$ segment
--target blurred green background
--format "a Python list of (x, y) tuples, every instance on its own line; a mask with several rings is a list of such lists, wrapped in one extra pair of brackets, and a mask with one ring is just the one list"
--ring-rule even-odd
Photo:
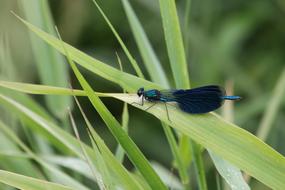
[[(274, 89), (285, 67), (285, 0), (254, 0), (250, 1), (242, 0), (191, 0), (190, 16), (188, 18), (188, 28), (185, 28), (185, 7), (186, 0), (176, 0), (183, 34), (188, 36), (185, 44), (192, 87), (210, 84), (218, 84), (224, 87), (227, 81), (233, 82), (234, 94), (242, 96), (243, 100), (235, 104), (234, 120), (236, 124), (255, 134), (260, 124), (269, 101), (272, 97)], [(64, 41), (89, 54), (119, 69), (116, 56), (116, 51), (122, 60), (124, 71), (135, 74), (115, 37), (92, 2), (85, 0), (50, 0), (49, 3), (53, 19), (59, 30)], [(27, 30), (10, 12), (12, 10), (25, 18), (25, 14), (21, 1), (11, 0), (0, 0), (0, 80), (36, 83), (42, 83), (36, 59), (33, 53), (29, 34)], [(130, 117), (129, 128), (131, 136), (144, 153), (148, 159), (157, 161), (171, 170), (171, 153), (159, 121), (153, 117), (129, 106)], [(166, 50), (158, 1), (146, 0), (130, 0), (132, 5), (144, 28), (152, 44), (173, 87), (174, 82), (172, 77)], [(101, 7), (105, 12), (148, 78), (149, 79), (137, 47), (121, 2), (117, 0), (105, 0), (99, 2)], [(272, 123), (266, 142), (280, 153), (285, 155), (284, 139), (285, 135), (285, 101), (283, 97), (282, 103)], [(101, 120), (86, 98), (79, 98), (85, 108), (87, 115), (108, 145), (115, 150), (116, 144)], [(122, 92), (122, 89), (115, 85), (82, 69), (82, 71), (97, 92)], [(107, 106), (116, 118), (120, 121), (123, 106), (121, 102), (111, 99), (103, 99)], [(205, 161), (209, 186), (215, 183), (215, 171), (209, 157), (205, 154)], [(18, 121), (11, 119), (14, 115), (1, 110), (0, 117), (16, 126)], [(45, 107), (48, 107), (43, 96), (32, 96)], [(79, 87), (75, 77), (70, 73), (70, 82), (73, 87)], [(73, 112), (78, 123), (83, 122), (77, 109)], [(260, 184), (256, 184), (256, 189), (267, 188)], [(59, 120), (67, 115), (60, 116), (54, 115)], [(82, 136), (87, 135), (82, 130)]]

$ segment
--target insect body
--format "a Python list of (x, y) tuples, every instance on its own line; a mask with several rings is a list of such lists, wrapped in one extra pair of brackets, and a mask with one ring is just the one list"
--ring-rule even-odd
[(188, 113), (195, 114), (200, 114), (209, 112), (218, 109), (222, 105), (225, 100), (238, 100), (242, 98), (238, 96), (227, 96), (224, 89), (222, 87), (214, 85), (206, 86), (190, 89), (182, 90), (184, 89), (176, 90), (178, 89), (172, 90), (161, 90), (161, 91), (154, 89), (145, 91), (144, 88), (140, 88), (137, 92), (137, 94), (140, 98), (142, 95), (142, 106), (144, 99), (148, 101), (156, 103), (157, 102), (165, 102), (163, 103), (172, 102), (176, 102), (181, 110)]

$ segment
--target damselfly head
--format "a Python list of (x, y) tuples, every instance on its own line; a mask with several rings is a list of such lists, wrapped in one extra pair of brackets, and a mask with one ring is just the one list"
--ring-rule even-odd
[(143, 88), (139, 88), (137, 92), (137, 94), (140, 98), (144, 93), (144, 88), (142, 87)]

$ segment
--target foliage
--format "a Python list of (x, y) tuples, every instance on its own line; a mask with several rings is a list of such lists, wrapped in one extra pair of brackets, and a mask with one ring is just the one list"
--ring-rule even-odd
[[(166, 189), (166, 186), (175, 189), (208, 189), (226, 189), (228, 184), (231, 189), (284, 189), (285, 168), (284, 149), (282, 138), (285, 134), (283, 122), (285, 83), (284, 60), (284, 28), (282, 17), (285, 13), (285, 5), (280, 1), (204, 1), (185, 0), (135, 1), (124, 0), (118, 1), (77, 1), (70, 3), (63, 1), (59, 3), (45, 1), (28, 1), (18, 0), (19, 4), (15, 5), (12, 0), (0, 2), (1, 8), (0, 26), (2, 35), (0, 39), (0, 93), (1, 165), (0, 180), (4, 185), (0, 189), (8, 189), (8, 185), (16, 188), (29, 189)], [(146, 109), (148, 102), (144, 107), (134, 104), (138, 99), (135, 93), (139, 87), (163, 89), (172, 87), (183, 88), (190, 88), (191, 77), (191, 87), (212, 83), (223, 85), (224, 81), (233, 81), (236, 88), (235, 94), (243, 96), (243, 100), (235, 104), (236, 109), (225, 104), (226, 115), (231, 115), (231, 123), (214, 113), (199, 115), (185, 114), (174, 106), (168, 106), (171, 122), (167, 119), (164, 105), (159, 104), (146, 111), (137, 111)], [(57, 24), (65, 43), (56, 37), (53, 23)], [(116, 51), (125, 71), (116, 69)], [(81, 97), (74, 108), (71, 96), (88, 97), (89, 101)], [(128, 133), (122, 129), (119, 119), (123, 115), (123, 126), (129, 125)], [(121, 104), (117, 100), (131, 104), (122, 111)], [(9, 13), (10, 9), (15, 11), (22, 23)], [(124, 149), (117, 148), (121, 155), (116, 157), (114, 147), (118, 145)], [(240, 170), (244, 171), (247, 175), (244, 181)], [(129, 93), (113, 93), (119, 91), (122, 88)], [(66, 56), (66, 63), (58, 52)], [(68, 76), (68, 62), (72, 71)], [(27, 26), (29, 34), (25, 33), (24, 25)], [(217, 171), (221, 176), (214, 180)], [(91, 105), (96, 109), (97, 113), (92, 112)], [(127, 155), (122, 163), (122, 154)], [(194, 167), (197, 175), (192, 175)], [(250, 181), (249, 175), (256, 178)], [(221, 178), (225, 183), (220, 186)], [(226, 89), (232, 92), (232, 86)], [(44, 94), (45, 104), (41, 99)], [(68, 118), (68, 110), (72, 110)], [(28, 44), (31, 39), (31, 49)], [(208, 150), (210, 156), (203, 150)], [(26, 94), (38, 94), (32, 96)]]

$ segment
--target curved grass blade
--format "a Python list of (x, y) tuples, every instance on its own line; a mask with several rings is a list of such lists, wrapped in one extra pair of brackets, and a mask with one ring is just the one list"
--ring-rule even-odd
[(43, 95), (46, 94), (53, 94), (61, 95), (72, 94), (78, 96), (86, 96), (85, 92), (83, 91), (70, 89), (66, 88), (58, 87), (43, 85), (39, 85), (26, 83), (22, 83), (5, 81), (0, 81), (0, 86), (14, 90), (26, 93), (39, 94)]
[(41, 189), (48, 190), (72, 190), (72, 188), (58, 184), (49, 182), (42, 180), (37, 179), (14, 173), (2, 170), (0, 170), (0, 182), (4, 183), (13, 187), (21, 189), (37, 190)]
[(63, 167), (67, 168), (71, 170), (75, 171), (85, 177), (91, 180), (94, 180), (94, 175), (87, 163), (81, 159), (80, 159), (76, 157), (66, 156), (50, 155), (52, 156), (46, 155), (42, 156), (40, 156), (40, 158), (49, 163)]
[[(65, 55), (66, 53), (64, 49), (68, 51), (70, 58), (74, 61), (78, 63), (83, 67), (100, 76), (108, 80), (120, 85), (120, 86), (128, 91), (136, 91), (142, 84), (146, 88), (156, 88), (161, 89), (160, 85), (151, 82), (146, 80), (127, 73), (123, 72), (108, 65), (80, 51), (66, 43), (60, 41), (60, 40), (51, 35), (50, 35), (24, 20), (12, 12), (16, 17), (20, 20), (31, 30), (56, 49)], [(65, 46), (63, 47), (62, 42)], [(132, 81), (131, 83), (128, 81)]]

